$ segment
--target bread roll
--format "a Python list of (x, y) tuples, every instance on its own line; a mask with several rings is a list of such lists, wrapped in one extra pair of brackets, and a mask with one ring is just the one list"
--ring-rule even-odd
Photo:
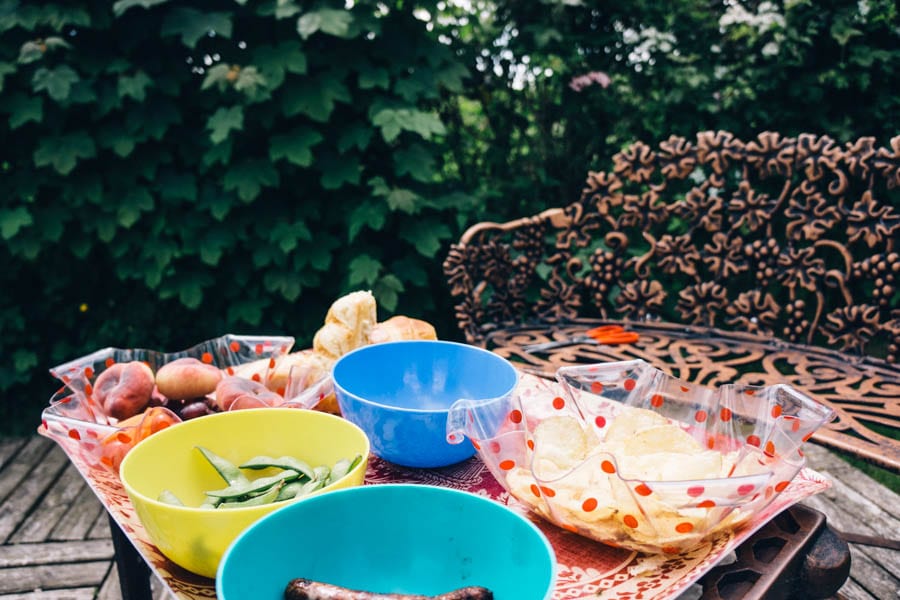
[(370, 332), (368, 340), (370, 344), (404, 340), (436, 340), (437, 336), (434, 327), (426, 321), (415, 319), (402, 315), (397, 315), (375, 325)]
[(350, 351), (367, 344), (371, 330), (377, 319), (376, 314), (377, 310), (375, 298), (370, 291), (357, 291), (346, 295), (335, 301), (328, 310), (323, 327), (318, 330), (313, 339), (313, 350), (331, 359), (336, 359)]

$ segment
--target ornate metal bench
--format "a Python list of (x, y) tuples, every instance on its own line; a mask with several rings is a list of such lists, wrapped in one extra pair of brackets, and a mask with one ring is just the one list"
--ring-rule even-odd
[[(672, 137), (653, 148), (639, 141), (613, 157), (613, 171), (590, 173), (580, 198), (572, 204), (506, 223), (480, 223), (470, 228), (452, 248), (444, 264), (460, 327), (468, 342), (487, 347), (518, 362), (524, 369), (548, 375), (563, 363), (641, 358), (683, 379), (711, 386), (732, 382), (763, 385), (786, 380), (836, 410), (839, 419), (817, 432), (814, 440), (900, 473), (900, 214), (900, 135), (881, 148), (872, 137), (841, 145), (828, 137), (804, 134), (794, 138), (768, 132), (745, 142), (724, 131), (698, 133), (695, 140)], [(578, 344), (541, 354), (523, 351), (524, 344), (567, 338), (595, 324), (619, 322), (641, 335), (637, 343), (617, 346)]]

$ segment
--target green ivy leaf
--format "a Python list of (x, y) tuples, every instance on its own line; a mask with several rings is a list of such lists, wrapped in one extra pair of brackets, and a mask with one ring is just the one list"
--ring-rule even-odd
[(0, 210), (0, 235), (5, 240), (9, 240), (15, 236), (22, 228), (33, 224), (33, 220), (32, 216), (25, 206), (19, 206), (10, 210)]
[(114, 153), (123, 158), (129, 156), (136, 145), (137, 140), (135, 136), (124, 130), (119, 125), (107, 125), (97, 130), (96, 136), (97, 141), (101, 148), (110, 148)]
[(126, 195), (119, 200), (117, 211), (117, 223), (128, 230), (140, 219), (141, 213), (151, 211), (154, 206), (153, 196), (144, 187), (138, 187), (133, 189)]
[(46, 91), (49, 96), (58, 102), (65, 100), (68, 96), (72, 85), (79, 81), (80, 79), (77, 73), (67, 65), (62, 65), (51, 69), (43, 67), (37, 70), (32, 77), (32, 84), (34, 92)]
[(79, 159), (93, 158), (97, 153), (93, 139), (83, 132), (75, 132), (58, 136), (41, 138), (33, 155), (34, 163), (37, 167), (52, 166), (59, 174), (66, 175), (73, 170)]
[(37, 354), (29, 350), (20, 349), (15, 350), (13, 353), (13, 362), (15, 369), (19, 373), (27, 373), (35, 369), (38, 365), (38, 359)]
[(183, 279), (178, 293), (179, 299), (184, 306), (191, 309), (196, 309), (202, 304), (203, 296), (203, 289), (212, 283), (211, 278), (204, 274), (195, 273), (188, 278)]
[(299, 127), (286, 134), (272, 136), (270, 141), (269, 156), (273, 162), (283, 159), (302, 167), (309, 167), (313, 161), (312, 148), (325, 139), (318, 131), (304, 127)]
[(5, 76), (16, 72), (16, 68), (13, 64), (5, 62), (0, 62), (0, 92), (3, 92), (3, 87)]
[(345, 38), (350, 37), (350, 28), (353, 22), (353, 16), (348, 10), (321, 9), (304, 14), (298, 20), (297, 29), (303, 39), (308, 39), (310, 36), (319, 31), (337, 37)]
[(208, 119), (206, 127), (211, 131), (210, 138), (214, 144), (219, 144), (228, 138), (231, 131), (235, 129), (239, 131), (243, 129), (243, 121), (244, 115), (242, 106), (237, 105), (229, 108), (221, 107)]
[(386, 211), (383, 205), (375, 202), (366, 202), (357, 206), (350, 212), (348, 220), (348, 241), (353, 242), (361, 231), (367, 227), (373, 230), (377, 231), (383, 228), (386, 220)]
[(338, 151), (343, 154), (348, 150), (355, 148), (361, 151), (366, 149), (369, 145), (373, 134), (373, 130), (361, 122), (357, 121), (352, 123), (347, 127), (341, 130), (338, 135), (337, 146)]
[(370, 286), (377, 280), (382, 269), (382, 263), (375, 258), (365, 253), (361, 253), (352, 259), (349, 264), (348, 283), (351, 287), (362, 286)]
[(302, 52), (300, 43), (295, 40), (281, 42), (275, 45), (264, 45), (255, 50), (251, 63), (255, 64), (266, 81), (272, 90), (278, 88), (282, 85), (287, 72), (299, 74), (305, 74), (307, 70), (307, 62), (306, 55)]
[(98, 214), (94, 216), (93, 224), (97, 232), (98, 239), (105, 243), (109, 243), (114, 239), (117, 228), (116, 221), (110, 215), (102, 214)]
[(444, 134), (446, 131), (438, 115), (431, 113), (427, 113), (414, 109), (403, 108), (399, 109), (382, 108), (373, 115), (371, 122), (381, 129), (383, 138), (389, 143), (393, 142), (403, 130), (416, 132), (425, 139), (430, 139), (433, 134)]
[(237, 78), (234, 83), (234, 89), (239, 92), (243, 93), (247, 96), (252, 99), (256, 97), (259, 90), (267, 86), (266, 80), (256, 67), (252, 66), (248, 66), (240, 69)]
[(378, 196), (386, 196), (390, 193), (391, 189), (387, 184), (384, 178), (380, 176), (377, 176), (372, 178), (368, 181), (368, 185), (372, 188), (373, 195)]
[(387, 69), (380, 67), (372, 68), (360, 71), (358, 78), (358, 84), (359, 88), (364, 90), (378, 88), (388, 90), (390, 83), (390, 79)]
[(34, 62), (43, 58), (46, 48), (36, 41), (31, 40), (24, 43), (20, 48), (18, 59), (18, 64), (28, 64)]
[(840, 46), (846, 46), (850, 39), (857, 36), (863, 35), (863, 32), (852, 26), (846, 18), (839, 18), (831, 25), (830, 32), (830, 36), (837, 41)]
[(276, 4), (275, 15), (276, 19), (284, 19), (293, 17), (303, 9), (292, 0), (277, 0)]
[(465, 88), (464, 81), (469, 75), (469, 71), (464, 64), (456, 62), (454, 62), (436, 71), (435, 76), (437, 82), (449, 91), (453, 93), (463, 93)]
[(227, 317), (229, 322), (245, 322), (252, 326), (258, 326), (262, 320), (263, 312), (266, 307), (265, 303), (257, 299), (241, 299), (239, 298), (228, 305)]
[(218, 227), (208, 229), (203, 237), (200, 247), (200, 257), (202, 262), (211, 266), (218, 265), (225, 251), (234, 244), (234, 236), (229, 227)]
[(119, 17), (131, 8), (140, 7), (147, 9), (151, 8), (154, 6), (166, 3), (170, 0), (117, 0), (112, 7), (113, 13), (115, 17)]
[(355, 185), (359, 183), (362, 171), (362, 167), (358, 157), (353, 155), (341, 155), (339, 156), (323, 156), (316, 164), (322, 170), (321, 183), (324, 189), (331, 190), (338, 189), (346, 183)]
[(71, 45), (62, 38), (57, 36), (52, 36), (37, 40), (30, 40), (22, 44), (20, 48), (18, 59), (19, 64), (27, 64), (42, 59), (47, 52), (51, 50), (71, 48)]
[(224, 90), (229, 83), (228, 78), (231, 68), (229, 64), (220, 63), (209, 68), (201, 85), (201, 89), (205, 90), (214, 85), (218, 85), (220, 90)]
[(299, 240), (311, 241), (313, 236), (311, 232), (305, 223), (301, 221), (297, 221), (290, 223), (281, 221), (270, 230), (270, 239), (276, 243), (283, 253), (288, 254), (297, 248)]
[(139, 102), (143, 102), (146, 97), (146, 88), (150, 86), (153, 82), (147, 74), (140, 70), (132, 76), (124, 75), (119, 77), (117, 89), (119, 97), (123, 99), (127, 97), (130, 97)]
[(335, 73), (326, 73), (310, 81), (304, 82), (294, 82), (283, 89), (282, 105), (285, 116), (290, 117), (300, 114), (304, 114), (314, 120), (322, 123), (327, 122), (334, 108), (335, 102), (339, 101), (347, 103), (353, 101), (348, 89)]
[(392, 211), (401, 211), (408, 214), (413, 214), (418, 211), (417, 202), (420, 198), (419, 194), (407, 189), (394, 189), (387, 195), (387, 202)]
[(231, 14), (224, 12), (216, 12), (200, 11), (187, 7), (177, 6), (168, 11), (161, 24), (161, 35), (166, 36), (180, 36), (183, 44), (190, 48), (195, 48), (198, 41), (212, 31), (218, 36), (230, 38), (232, 34), (232, 27)]
[(233, 145), (231, 140), (229, 139), (224, 142), (213, 146), (204, 153), (202, 160), (204, 166), (211, 167), (218, 163), (218, 164), (227, 165), (231, 159), (232, 149)]
[(433, 222), (424, 227), (421, 222), (417, 222), (406, 227), (401, 232), (401, 236), (410, 242), (415, 246), (419, 253), (428, 258), (434, 258), (442, 248), (442, 242), (450, 237), (451, 233), (449, 228), (445, 224)]
[(392, 274), (388, 274), (377, 282), (373, 287), (373, 293), (376, 297), (379, 305), (383, 307), (387, 312), (391, 312), (395, 311), (399, 303), (399, 297), (405, 289), (402, 280)]
[(435, 159), (427, 148), (419, 144), (413, 144), (408, 147), (399, 149), (394, 154), (394, 160), (395, 170), (398, 175), (408, 174), (418, 181), (426, 182), (430, 182), (435, 173)]
[(43, 97), (31, 96), (21, 93), (15, 93), (8, 96), (5, 103), (5, 110), (10, 111), (9, 123), (11, 129), (16, 129), (29, 122), (33, 122), (40, 123), (43, 119)]
[(278, 293), (290, 302), (295, 301), (300, 295), (302, 288), (298, 277), (293, 273), (287, 272), (284, 270), (275, 269), (267, 272), (264, 276), (263, 280), (266, 290), (272, 293)]
[(159, 191), (162, 198), (170, 200), (184, 200), (188, 202), (193, 202), (198, 198), (198, 193), (196, 177), (189, 173), (176, 173), (171, 171), (167, 171), (160, 174), (156, 180)]
[(394, 91), (402, 98), (408, 102), (415, 103), (418, 98), (423, 97), (436, 97), (437, 93), (432, 74), (424, 70), (416, 70), (411, 76), (397, 80), (394, 86)]
[(230, 166), (223, 179), (223, 189), (236, 192), (239, 198), (246, 203), (252, 202), (261, 192), (262, 187), (276, 187), (280, 180), (278, 173), (268, 160), (249, 160)]

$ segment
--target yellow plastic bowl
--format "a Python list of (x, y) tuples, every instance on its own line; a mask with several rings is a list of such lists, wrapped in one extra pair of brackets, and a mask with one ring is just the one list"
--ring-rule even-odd
[[(158, 432), (139, 443), (127, 454), (120, 467), (120, 478), (140, 520), (151, 540), (166, 557), (183, 568), (206, 577), (214, 578), (221, 558), (232, 541), (246, 528), (261, 517), (285, 505), (322, 492), (363, 484), (370, 448), (368, 439), (360, 428), (340, 417), (316, 411), (290, 408), (259, 408), (221, 413), (183, 422)], [(346, 476), (314, 493), (299, 499), (259, 506), (228, 509), (197, 509), (205, 497), (205, 491), (223, 488), (227, 485), (195, 447), (202, 446), (237, 465), (257, 455), (293, 456), (313, 466), (321, 465), (332, 466), (342, 458), (351, 459), (360, 454), (363, 459)], [(169, 490), (185, 503), (184, 507), (161, 502), (156, 499), (164, 488)], [(251, 479), (258, 475), (248, 472)]]

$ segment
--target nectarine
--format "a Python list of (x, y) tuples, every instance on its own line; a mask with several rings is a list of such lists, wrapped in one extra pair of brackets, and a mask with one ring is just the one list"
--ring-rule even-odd
[(149, 403), (154, 387), (154, 373), (145, 363), (138, 361), (131, 361), (124, 363), (116, 363), (100, 373), (94, 383), (93, 390), (94, 399), (103, 406), (104, 412), (108, 415), (120, 420), (126, 419), (142, 412)]
[(216, 401), (220, 409), (224, 411), (246, 408), (279, 405), (283, 399), (279, 394), (270, 390), (262, 383), (236, 376), (223, 377), (217, 386), (215, 391)]
[(200, 398), (213, 392), (222, 378), (222, 371), (214, 365), (205, 363), (195, 358), (187, 357), (177, 359), (162, 366), (158, 370), (156, 376), (156, 384), (160, 393), (172, 400), (184, 400)]

